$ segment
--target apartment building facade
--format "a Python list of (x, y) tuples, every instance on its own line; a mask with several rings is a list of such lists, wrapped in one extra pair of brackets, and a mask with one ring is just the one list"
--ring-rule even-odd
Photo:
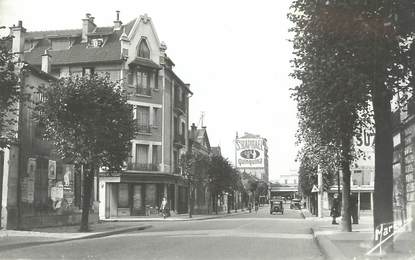
[(134, 108), (134, 115), (138, 128), (138, 133), (131, 143), (129, 156), (122, 171), (115, 173), (109, 173), (101, 169), (94, 186), (95, 200), (99, 208), (99, 215), (101, 219), (157, 214), (163, 196), (167, 197), (170, 209), (178, 213), (187, 212), (188, 192), (183, 177), (178, 169), (180, 154), (185, 153), (188, 143), (188, 126), (189, 98), (192, 93), (189, 88), (173, 71), (175, 65), (166, 53), (167, 46), (160, 41), (150, 17), (143, 15), (125, 24), (120, 19), (118, 10), (112, 26), (98, 27), (89, 13), (82, 20), (80, 29), (51, 31), (25, 32), (23, 38), (24, 60), (36, 67), (42, 68), (41, 56), (47, 54), (50, 58), (49, 73), (57, 78), (95, 73), (100, 74), (109, 74), (111, 80), (116, 81), (123, 85), (128, 95), (128, 101)]

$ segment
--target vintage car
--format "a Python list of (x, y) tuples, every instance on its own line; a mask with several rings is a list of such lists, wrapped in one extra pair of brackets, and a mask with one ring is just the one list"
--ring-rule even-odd
[(301, 209), (301, 200), (299, 199), (292, 199), (290, 205), (290, 209)]
[(280, 212), (282, 214), (284, 213), (283, 202), (282, 200), (271, 200), (270, 205), (270, 214), (276, 213)]

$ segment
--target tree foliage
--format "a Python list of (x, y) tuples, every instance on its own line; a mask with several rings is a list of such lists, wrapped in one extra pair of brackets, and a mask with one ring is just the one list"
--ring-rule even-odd
[(38, 92), (42, 98), (35, 108), (40, 127), (43, 131), (44, 138), (52, 142), (57, 152), (62, 158), (75, 164), (83, 165), (84, 182), (81, 231), (88, 231), (88, 217), (90, 206), (90, 200), (93, 178), (99, 167), (104, 167), (110, 170), (120, 170), (128, 156), (130, 141), (134, 137), (135, 129), (131, 104), (127, 104), (127, 98), (119, 84), (110, 81), (109, 75), (103, 77), (95, 75), (81, 77), (77, 76), (62, 78), (48, 86), (40, 86)]
[(49, 87), (40, 86), (39, 91), (43, 100), (36, 105), (37, 115), (44, 137), (55, 145), (57, 153), (63, 158), (77, 164), (89, 164), (93, 162), (96, 167), (106, 167), (112, 170), (120, 170), (128, 155), (130, 142), (136, 132), (132, 114), (132, 106), (127, 104), (127, 98), (122, 89), (117, 83), (111, 82), (109, 76), (103, 77), (96, 75), (81, 77), (69, 77), (60, 79)]
[[(375, 226), (383, 222), (392, 221), (392, 164), (391, 101), (398, 93), (400, 105), (405, 104), (412, 91), (414, 58), (413, 40), (415, 4), (411, 0), (368, 0), (364, 1), (324, 0), (295, 0), (292, 5), (289, 17), (294, 24), (292, 31), (295, 35), (293, 41), (296, 57), (293, 61), (294, 69), (292, 76), (300, 81), (293, 95), (298, 104), (300, 131), (305, 137), (299, 139), (310, 145), (328, 146), (335, 149), (333, 160), (338, 162), (343, 171), (344, 195), (348, 193), (350, 162), (356, 156), (350, 139), (358, 132), (358, 128), (369, 125), (373, 115), (376, 135), (375, 160), (375, 194), (374, 217)], [(342, 203), (348, 213), (348, 203)]]
[(0, 148), (8, 147), (15, 139), (17, 133), (18, 109), (18, 103), (22, 97), (19, 85), (20, 80), (18, 75), (23, 72), (22, 67), (16, 60), (14, 54), (10, 52), (11, 37), (4, 37), (0, 39)]

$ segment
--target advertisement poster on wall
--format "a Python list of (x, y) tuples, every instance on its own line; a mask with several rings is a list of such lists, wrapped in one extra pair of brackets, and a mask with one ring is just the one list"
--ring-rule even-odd
[(49, 160), (48, 169), (48, 179), (53, 180), (57, 179), (56, 178), (56, 161), (52, 160)]
[(63, 167), (63, 196), (70, 206), (71, 204), (72, 206), (74, 195), (74, 179), (75, 169), (74, 165), (70, 164), (64, 164)]
[(237, 168), (259, 168), (264, 167), (264, 144), (262, 138), (239, 138), (241, 139), (236, 139), (235, 144), (236, 154)]

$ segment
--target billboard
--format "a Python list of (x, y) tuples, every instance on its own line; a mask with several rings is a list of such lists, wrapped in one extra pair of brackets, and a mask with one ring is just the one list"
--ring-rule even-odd
[(236, 160), (236, 164), (237, 168), (261, 168), (265, 167), (264, 162), (264, 140), (261, 138), (240, 138), (235, 140)]

